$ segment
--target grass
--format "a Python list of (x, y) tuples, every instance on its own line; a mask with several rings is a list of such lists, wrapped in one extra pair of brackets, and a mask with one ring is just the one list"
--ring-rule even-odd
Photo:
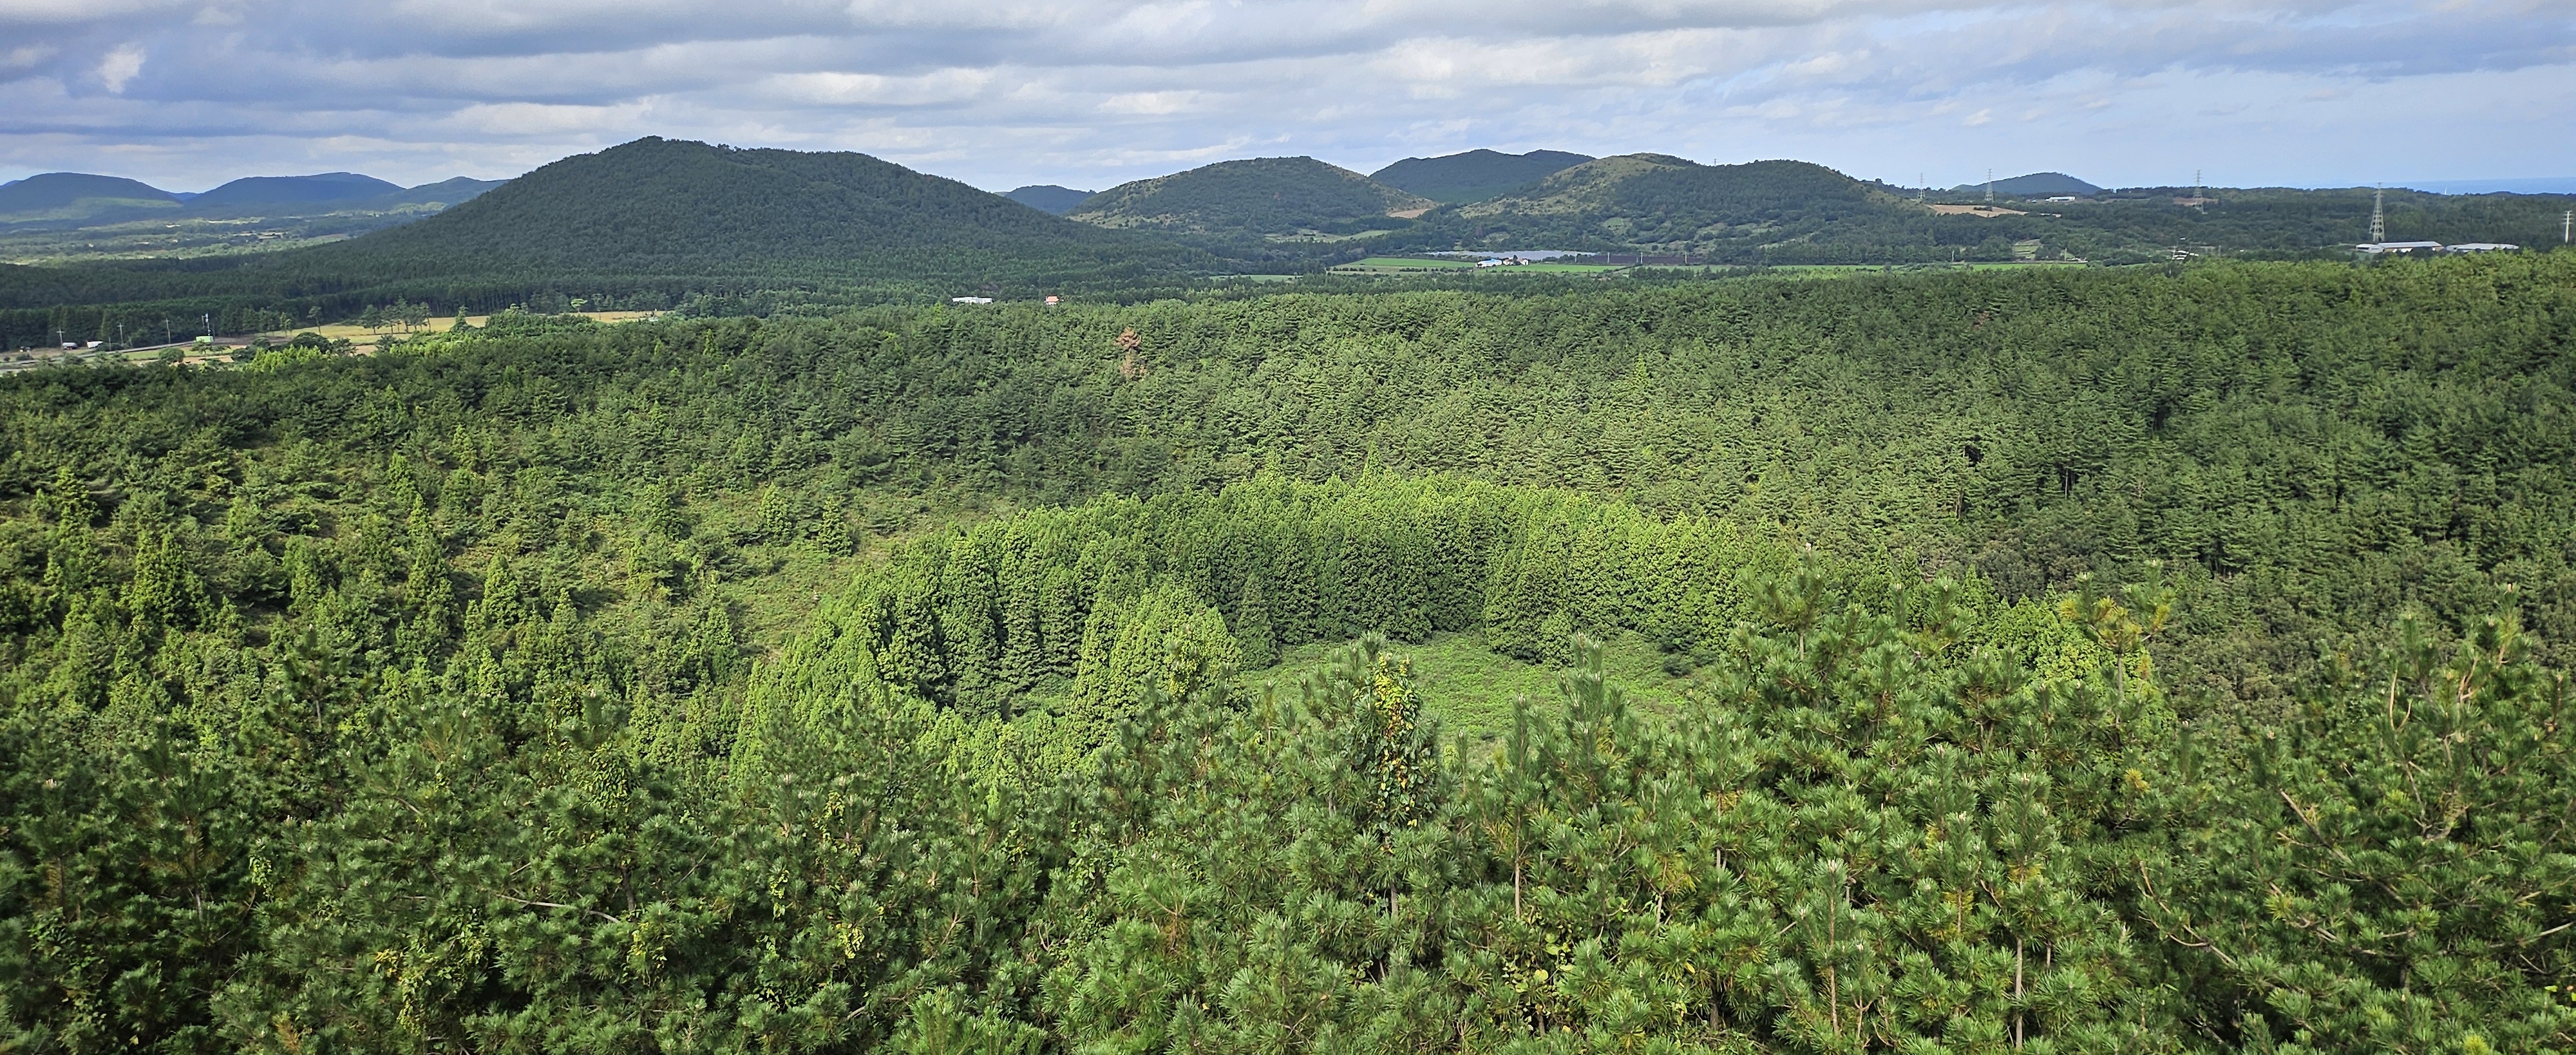
[[(373, 344), (383, 337), (405, 335), (400, 327), (372, 330), (354, 323), (343, 322), (269, 332), (263, 335), (274, 341), (287, 340), (300, 333), (313, 332), (327, 339), (346, 339), (359, 344)], [(571, 312), (600, 322), (620, 322), (653, 317), (661, 313), (649, 311)], [(453, 315), (433, 318), (413, 333), (444, 333), (453, 326)], [(488, 324), (490, 316), (468, 316), (467, 325), (479, 328)]]
[[(1525, 663), (1487, 648), (1481, 631), (1442, 634), (1417, 644), (1391, 643), (1388, 652), (1410, 658), (1426, 711), (1438, 717), (1445, 731), (1490, 744), (1512, 728), (1514, 699), (1528, 698), (1536, 715), (1552, 718), (1564, 712), (1559, 683), (1562, 666)], [(1607, 641), (1603, 661), (1610, 685), (1625, 692), (1630, 703), (1650, 712), (1668, 714), (1682, 707), (1691, 678), (1671, 675), (1663, 667), (1661, 654), (1651, 645), (1629, 634)], [(1238, 676), (1238, 690), (1256, 691), (1264, 681), (1275, 681), (1288, 693), (1300, 677), (1330, 669), (1333, 655), (1352, 642), (1315, 643), (1288, 650), (1278, 665)]]

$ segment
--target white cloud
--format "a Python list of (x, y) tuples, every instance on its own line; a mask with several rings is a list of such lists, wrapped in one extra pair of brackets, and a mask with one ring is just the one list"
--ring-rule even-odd
[(110, 93), (122, 93), (126, 85), (140, 73), (145, 59), (145, 53), (141, 47), (129, 44), (109, 52), (100, 63), (97, 69), (97, 75)]
[(922, 106), (964, 102), (974, 98), (996, 79), (994, 71), (956, 68), (909, 76), (889, 76), (865, 73), (825, 72), (782, 74), (769, 78), (764, 86), (784, 101), (831, 106)]
[(0, 53), (0, 71), (20, 69), (32, 67), (53, 56), (57, 49), (48, 45), (24, 45), (9, 49), (6, 53)]

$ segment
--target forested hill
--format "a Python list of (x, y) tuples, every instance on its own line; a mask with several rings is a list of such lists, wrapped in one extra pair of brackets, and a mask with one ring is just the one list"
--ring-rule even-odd
[(0, 221), (46, 218), (59, 219), (76, 218), (112, 209), (176, 211), (180, 203), (173, 194), (131, 179), (78, 173), (59, 172), (39, 174), (0, 185)]
[(504, 304), (543, 290), (646, 297), (668, 304), (693, 292), (770, 293), (786, 302), (814, 296), (835, 303), (973, 291), (988, 284), (1020, 292), (1065, 286), (1143, 288), (1172, 284), (1207, 255), (1163, 240), (1073, 223), (952, 180), (925, 175), (863, 154), (734, 149), (651, 138), (549, 164), (426, 220), (337, 243), (255, 257), (7, 270), (0, 280), (0, 306), (16, 308), (174, 300), (191, 312), (308, 301), (353, 306), (405, 298), (446, 306)]
[[(2194, 256), (2339, 254), (2368, 237), (2372, 190), (2211, 189), (2203, 200), (2189, 188), (2114, 192), (2059, 204), (2036, 199), (2081, 189), (2050, 174), (2036, 174), (2018, 196), (1998, 182), (2000, 211), (1985, 215), (1943, 214), (1931, 207), (1816, 165), (1791, 160), (1708, 166), (1665, 155), (1638, 154), (1607, 158), (1562, 170), (1529, 189), (1435, 211), (1387, 244), (1425, 247), (1602, 249), (1688, 255), (1720, 263), (1888, 263), (2027, 259), (2130, 263), (2166, 260), (2177, 249)], [(2385, 194), (2390, 239), (2508, 243), (2536, 247), (2556, 244), (2558, 219), (2576, 197), (2502, 194), (2453, 196), (2394, 191)], [(1956, 196), (1953, 201), (1983, 205), (1981, 185)]]
[(1291, 235), (1300, 232), (1344, 233), (1402, 225), (1399, 218), (1418, 214), (1437, 203), (1376, 182), (1364, 176), (1304, 156), (1222, 162), (1167, 176), (1121, 184), (1087, 199), (1067, 214), (1073, 219), (1103, 226), (1234, 236)]
[(1442, 210), (1431, 217), (1430, 230), (1457, 240), (1522, 248), (1650, 247), (1667, 252), (1687, 252), (1721, 260), (1791, 259), (1805, 252), (1853, 257), (1886, 250), (1848, 236), (1923, 215), (1920, 209), (1825, 167), (1790, 160), (1711, 166), (1664, 155), (1634, 154), (1601, 159), (1563, 169), (1526, 189), (1497, 198)]
[(1548, 150), (1537, 150), (1517, 155), (1482, 149), (1430, 158), (1407, 157), (1371, 174), (1371, 179), (1442, 203), (1457, 203), (1480, 201), (1525, 187), (1566, 168), (1594, 160), (1588, 155)]
[(300, 268), (474, 274), (481, 268), (535, 268), (558, 274), (834, 276), (847, 280), (954, 282), (999, 279), (1040, 282), (1114, 263), (1132, 267), (1171, 263), (1180, 253), (1066, 221), (958, 182), (919, 173), (863, 154), (735, 149), (649, 138), (593, 154), (557, 161), (438, 217), (351, 243), (316, 250), (295, 263)]

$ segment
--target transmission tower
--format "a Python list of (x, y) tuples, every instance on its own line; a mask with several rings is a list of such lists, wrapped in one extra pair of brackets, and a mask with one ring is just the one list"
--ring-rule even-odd
[(1991, 204), (1994, 200), (1994, 182), (1993, 171), (1990, 167), (1988, 171), (1985, 192), (1985, 201)]
[(1928, 189), (1928, 175), (1919, 171), (1917, 194), (1915, 200), (1919, 203), (1924, 200)]
[(2375, 189), (2370, 236), (2373, 244), (2385, 243), (2384, 206), (2384, 186)]
[(2571, 229), (2576, 229), (2576, 210), (2571, 210), (2562, 214), (2562, 244), (2567, 244), (2570, 240)]

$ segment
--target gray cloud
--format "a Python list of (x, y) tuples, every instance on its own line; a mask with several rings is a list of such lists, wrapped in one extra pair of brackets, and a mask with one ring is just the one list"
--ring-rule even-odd
[(1305, 153), (1364, 170), (1402, 156), (1477, 147), (1664, 151), (1709, 160), (1804, 156), (1865, 176), (1960, 182), (1997, 170), (2061, 169), (2110, 183), (2181, 182), (2200, 167), (2219, 183), (2306, 183), (2576, 172), (2562, 117), (2576, 106), (2576, 11), (2545, 0), (2124, 0), (2031, 4), (1938, 0), (1006, 0), (974, 5), (938, 0), (0, 0), (0, 177), (57, 169), (115, 172), (194, 190), (240, 175), (349, 168), (412, 184), (456, 174), (497, 176), (646, 134), (806, 149), (855, 149), (990, 187), (1038, 181), (1097, 186), (1227, 157)]

